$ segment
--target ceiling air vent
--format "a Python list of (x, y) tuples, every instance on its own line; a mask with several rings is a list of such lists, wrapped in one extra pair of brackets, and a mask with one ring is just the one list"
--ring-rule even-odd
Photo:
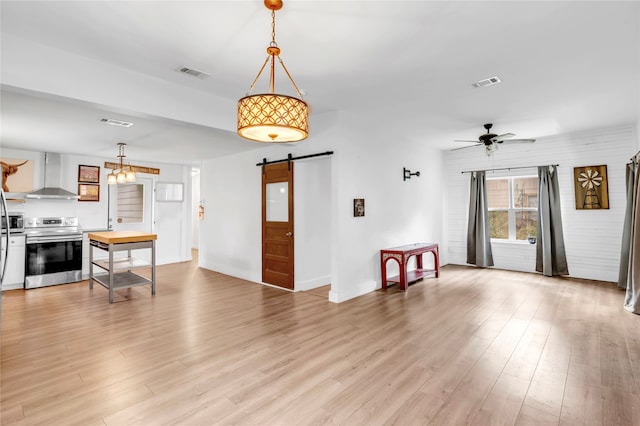
[(130, 127), (134, 124), (132, 123), (114, 119), (102, 118), (100, 118), (100, 122), (102, 122), (106, 124), (123, 127)]
[(207, 73), (196, 69), (185, 67), (183, 67), (178, 70), (182, 73), (201, 78), (206, 78), (210, 76), (211, 75)]
[(496, 84), (501, 83), (501, 79), (496, 76), (494, 76), (489, 78), (481, 80), (472, 84), (472, 87), (477, 88), (488, 86)]

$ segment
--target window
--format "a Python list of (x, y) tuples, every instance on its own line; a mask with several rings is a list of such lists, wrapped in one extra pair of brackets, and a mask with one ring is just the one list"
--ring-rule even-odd
[(143, 185), (137, 184), (120, 184), (116, 186), (117, 196), (117, 219), (118, 223), (143, 223), (143, 208), (144, 204), (143, 189)]
[(536, 236), (537, 218), (538, 186), (538, 178), (534, 176), (521, 176), (523, 177), (487, 178), (487, 196), (490, 224), (490, 235), (492, 239), (517, 240), (527, 240), (527, 236)]

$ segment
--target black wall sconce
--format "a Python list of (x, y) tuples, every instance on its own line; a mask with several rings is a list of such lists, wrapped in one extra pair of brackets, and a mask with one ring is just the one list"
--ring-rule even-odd
[(409, 170), (403, 167), (403, 180), (405, 181), (412, 178), (410, 177), (412, 176), (420, 177), (420, 172), (418, 171), (413, 173)]

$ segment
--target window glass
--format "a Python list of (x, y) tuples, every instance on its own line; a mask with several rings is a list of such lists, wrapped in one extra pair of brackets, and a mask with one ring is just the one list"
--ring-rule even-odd
[(488, 208), (490, 209), (509, 208), (509, 179), (488, 179), (486, 182), (487, 194), (487, 198)]
[(535, 236), (537, 223), (538, 179), (535, 175), (526, 177), (514, 177), (487, 179), (487, 202), (489, 211), (490, 227), (490, 236), (495, 239), (516, 240), (527, 240), (529, 236)]
[(526, 240), (528, 236), (536, 236), (537, 218), (537, 211), (519, 211), (515, 213), (516, 222), (515, 220), (516, 230), (516, 240)]
[(514, 207), (519, 208), (537, 208), (538, 190), (538, 177), (527, 177), (523, 178), (513, 178), (514, 194)]
[(266, 186), (266, 220), (276, 222), (287, 222), (289, 213), (288, 210), (288, 195), (287, 191), (288, 187), (288, 182), (278, 182), (274, 183), (268, 183)]
[(489, 211), (490, 229), (490, 238), (509, 239), (509, 228), (508, 211), (504, 210), (495, 210)]

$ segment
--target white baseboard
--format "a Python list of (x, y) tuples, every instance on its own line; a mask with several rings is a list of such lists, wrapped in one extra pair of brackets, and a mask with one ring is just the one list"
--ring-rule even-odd
[(13, 284), (3, 284), (1, 290), (4, 291), (12, 290), (23, 289), (24, 287), (24, 283), (17, 283)]
[(295, 281), (295, 291), (305, 291), (327, 285), (331, 283), (331, 276), (330, 275), (308, 280), (300, 281)]
[(333, 290), (329, 292), (329, 301), (335, 303), (340, 303), (351, 299), (371, 292), (376, 291), (378, 287), (378, 283), (374, 280), (365, 282), (359, 284), (348, 288), (338, 288), (338, 292)]

